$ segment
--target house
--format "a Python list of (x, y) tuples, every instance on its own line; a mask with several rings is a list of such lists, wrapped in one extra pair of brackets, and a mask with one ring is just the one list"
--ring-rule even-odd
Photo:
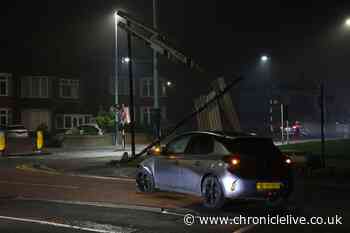
[[(134, 73), (133, 77), (134, 89), (134, 116), (136, 127), (143, 130), (152, 128), (152, 110), (154, 107), (154, 87), (151, 61), (147, 60), (136, 60), (133, 67)], [(170, 87), (167, 85), (168, 79), (163, 76), (159, 76), (159, 104), (161, 116), (161, 126), (166, 128), (169, 124), (168, 111), (167, 107), (169, 98), (168, 93)], [(129, 106), (130, 97), (129, 78), (127, 72), (127, 64), (121, 64), (120, 71), (118, 78), (118, 100), (119, 104), (124, 104)], [(109, 105), (115, 104), (115, 77), (111, 77), (107, 85), (108, 89), (109, 97), (104, 99), (109, 99)]]
[(16, 123), (22, 123), (27, 129), (32, 131), (36, 130), (39, 125), (45, 124), (50, 131), (57, 131), (69, 129), (76, 126), (90, 122), (93, 116), (84, 100), (84, 89), (82, 84), (80, 78), (72, 76), (62, 75), (58, 76), (46, 75), (36, 75), (14, 76), (8, 73), (0, 73), (0, 83), (1, 87), (0, 104), (0, 113), (1, 125), (7, 125)]
[(13, 112), (16, 107), (16, 98), (14, 94), (14, 87), (13, 83), (14, 83), (13, 77), (11, 73), (0, 73), (0, 127), (5, 126), (12, 122), (12, 116)]

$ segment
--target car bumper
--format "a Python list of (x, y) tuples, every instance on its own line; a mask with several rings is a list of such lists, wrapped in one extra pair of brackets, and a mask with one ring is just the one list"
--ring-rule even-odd
[[(229, 173), (222, 177), (221, 181), (225, 197), (231, 199), (265, 199), (273, 193), (281, 193), (287, 191), (288, 187), (289, 187), (293, 184), (289, 184), (287, 179), (248, 179), (242, 178), (233, 174)], [(257, 190), (257, 182), (272, 183), (280, 183), (280, 189), (263, 189)]]

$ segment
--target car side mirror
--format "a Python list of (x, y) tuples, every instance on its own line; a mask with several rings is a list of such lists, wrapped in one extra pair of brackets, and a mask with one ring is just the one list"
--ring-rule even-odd
[(166, 152), (166, 147), (164, 146), (156, 145), (151, 149), (150, 150), (150, 154), (155, 155), (164, 155), (168, 154)]

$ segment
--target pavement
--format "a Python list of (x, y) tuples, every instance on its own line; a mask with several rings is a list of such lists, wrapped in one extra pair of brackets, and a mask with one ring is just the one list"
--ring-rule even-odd
[[(51, 155), (47, 158), (49, 159), (54, 159), (77, 158), (85, 158), (108, 157), (114, 157), (118, 158), (122, 156), (125, 152), (131, 155), (131, 146), (127, 145), (125, 149), (124, 149), (120, 147), (113, 146), (93, 147), (76, 147), (54, 148), (47, 148), (45, 151), (49, 153)], [(138, 153), (144, 149), (147, 145), (143, 144), (136, 144), (135, 147), (135, 153)]]

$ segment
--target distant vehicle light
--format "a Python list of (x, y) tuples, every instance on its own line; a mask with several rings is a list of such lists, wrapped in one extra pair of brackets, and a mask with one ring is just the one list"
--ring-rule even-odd
[(292, 159), (291, 158), (286, 156), (285, 161), (286, 164), (292, 164)]

